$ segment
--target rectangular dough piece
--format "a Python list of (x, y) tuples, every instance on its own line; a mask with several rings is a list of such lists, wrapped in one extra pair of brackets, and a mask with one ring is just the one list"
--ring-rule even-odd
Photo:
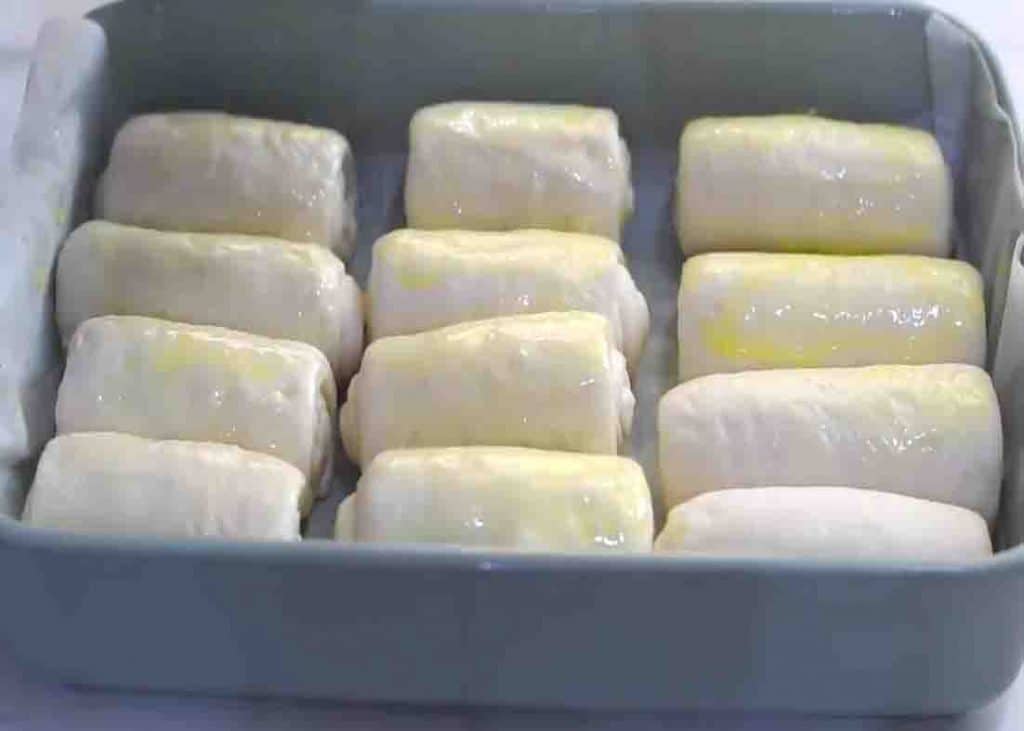
[(681, 381), (706, 374), (758, 369), (960, 362), (984, 366), (986, 345), (985, 312), (980, 273), (964, 262), (917, 256), (843, 256), (728, 252), (703, 254), (688, 259), (683, 267), (678, 302), (679, 377)]
[(360, 479), (356, 492), (339, 507), (335, 538), (354, 542), (429, 543), (529, 551), (578, 552), (650, 552), (653, 534), (653, 516), (650, 493), (642, 469), (634, 460), (618, 457), (504, 447), (457, 447), (386, 451), (377, 456)]
[(433, 231), (405, 229), (389, 233), (375, 243), (368, 287), (370, 333), (374, 337), (410, 334), (461, 322), (518, 314), (574, 310), (594, 312), (608, 318), (616, 344), (623, 351), (631, 367), (638, 362), (649, 327), (649, 307), (625, 266), (620, 246), (609, 239), (589, 235), (541, 230), (520, 230), (507, 232)]
[(355, 205), (356, 183), (353, 159), (347, 139), (334, 130), (293, 123), (237, 116), (214, 112), (175, 112), (143, 115), (130, 119), (116, 134), (107, 169), (100, 178), (96, 203), (98, 218), (155, 229), (218, 233), (240, 233), (271, 236), (329, 247), (344, 258), (354, 250), (356, 235)]
[(952, 183), (936, 138), (926, 131), (890, 125), (862, 124), (798, 115), (704, 118), (689, 122), (681, 135), (677, 191), (677, 231), (685, 255), (717, 250), (752, 250), (859, 254), (902, 253), (946, 257), (951, 251)]
[(54, 437), (43, 450), (22, 519), (27, 525), (83, 533), (114, 535), (145, 535), (170, 538), (209, 538), (300, 541), (300, 507), (307, 481), (296, 468), (276, 458), (221, 444), (179, 441), (156, 441), (129, 435), (110, 433), (78, 433)]
[(56, 412), (57, 432), (114, 431), (152, 438), (220, 442), (275, 456), (297, 467), (322, 494), (329, 485), (331, 460), (334, 448), (333, 427), (336, 404), (335, 384), (328, 363), (321, 352), (303, 343), (268, 338), (215, 327), (189, 325), (142, 317), (108, 316), (90, 319), (78, 327), (70, 342), (64, 377), (59, 389)]
[(363, 342), (361, 290), (338, 258), (325, 248), (271, 238), (234, 234), (203, 234), (157, 231), (96, 220), (79, 226), (65, 242), (58, 261), (56, 315), (65, 344), (80, 323), (93, 317), (112, 314), (149, 316), (195, 324), (214, 325), (266, 336), (302, 341), (323, 351), (339, 379), (346, 379), (357, 369)]
[(617, 115), (608, 109), (577, 106), (486, 102), (452, 102), (419, 109), (410, 123), (410, 148), (405, 191), (406, 220), (410, 228), (497, 230), (540, 228), (594, 234), (617, 240), (633, 206), (629, 153), (619, 133)]
[(422, 333), (378, 339), (367, 348), (360, 370), (349, 384), (348, 398), (341, 410), (341, 433), (346, 452), (355, 463), (367, 465), (380, 451), (405, 448), (480, 445), (528, 447), (566, 451), (615, 454), (631, 430), (634, 402), (624, 358), (613, 344), (607, 319), (591, 313), (566, 312), (523, 315), (464, 323)]
[(768, 487), (709, 492), (674, 507), (655, 543), (656, 552), (706, 556), (767, 557), (884, 561), (954, 562), (981, 559), (992, 555), (991, 541), (985, 521), (975, 512), (951, 505), (877, 491), (840, 487)]
[(1002, 435), (999, 409), (989, 375), (975, 366), (960, 364), (750, 371), (706, 376), (683, 383), (667, 393), (659, 403), (658, 422), (661, 484), (667, 508), (706, 492), (729, 488), (820, 485), (856, 487), (900, 494), (967, 507), (991, 522), (996, 517), (1002, 474)]

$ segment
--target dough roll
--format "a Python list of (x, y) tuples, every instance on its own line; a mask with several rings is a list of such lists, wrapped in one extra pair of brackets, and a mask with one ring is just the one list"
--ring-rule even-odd
[(932, 134), (911, 128), (877, 124), (859, 124), (813, 117), (783, 116), (703, 118), (689, 123), (682, 132), (677, 187), (677, 229), (682, 249), (687, 255), (716, 250), (750, 250), (860, 254), (903, 253), (945, 257), (951, 251), (952, 183), (940, 149)]
[(152, 438), (220, 442), (278, 457), (300, 469), (312, 485), (327, 489), (333, 447), (333, 422), (336, 405), (335, 386), (328, 363), (318, 350), (302, 343), (272, 339), (215, 327), (188, 325), (141, 317), (109, 316), (86, 320), (76, 331), (69, 344), (66, 369), (58, 394), (56, 413), (57, 432), (114, 431)]
[(964, 561), (985, 558), (993, 553), (986, 522), (973, 511), (950, 505), (877, 491), (837, 487), (768, 487), (707, 492), (675, 507), (669, 514), (666, 525), (655, 543), (656, 552), (719, 556), (805, 558), (939, 562)]
[(659, 457), (662, 487), (668, 508), (702, 493), (729, 488), (820, 485), (858, 487), (902, 494), (970, 508), (991, 522), (997, 513), (1001, 478), (1002, 431), (996, 397), (988, 373), (974, 366), (958, 364), (752, 371), (701, 377), (678, 386), (662, 397), (658, 411)]
[(43, 450), (22, 519), (29, 525), (81, 533), (116, 535), (145, 535), (170, 538), (211, 538), (294, 541), (300, 540), (300, 502), (306, 487), (305, 478), (296, 468), (278, 459), (223, 444), (176, 441), (157, 441), (116, 433), (79, 433), (54, 437)]
[(573, 310), (595, 312), (608, 318), (614, 339), (632, 366), (639, 359), (649, 327), (649, 308), (625, 266), (620, 247), (611, 240), (595, 236), (540, 230), (523, 230), (508, 232), (428, 231), (407, 229), (392, 232), (375, 242), (368, 287), (370, 331), (373, 337), (409, 334), (466, 321), (517, 314)]
[(425, 107), (415, 114), (410, 125), (410, 148), (405, 191), (406, 220), (410, 228), (497, 230), (539, 228), (595, 234), (619, 241), (623, 224), (632, 212), (633, 198), (628, 150), (619, 133), (617, 116), (612, 110), (577, 106), (483, 102), (471, 103), (457, 102)]
[(454, 448), (385, 451), (375, 458), (358, 483), (357, 491), (340, 506), (336, 526), (336, 539), (360, 542), (435, 543), (529, 551), (588, 551), (650, 552), (653, 534), (653, 517), (650, 494), (642, 469), (632, 460), (619, 457), (502, 447), (458, 447)]
[(709, 253), (688, 259), (683, 267), (678, 302), (679, 375), (681, 380), (714, 373), (773, 368), (960, 362), (984, 366), (986, 345), (984, 304), (981, 277), (968, 263), (918, 256), (842, 256), (750, 253)]
[(272, 236), (294, 241), (315, 243), (331, 248), (342, 258), (353, 252), (356, 234), (355, 205), (356, 179), (349, 142), (337, 131), (300, 124), (206, 112), (179, 112), (143, 115), (130, 119), (116, 135), (107, 168), (98, 183), (97, 218), (156, 229), (225, 233), (229, 232)]
[(419, 334), (378, 339), (367, 348), (361, 368), (349, 385), (348, 398), (341, 411), (341, 432), (346, 452), (355, 463), (366, 465), (381, 451), (402, 448), (481, 445), (530, 447), (565, 451), (615, 454), (631, 430), (634, 401), (623, 356), (613, 345), (607, 320), (591, 313), (568, 312), (524, 315), (465, 323)]
[(357, 369), (363, 341), (362, 297), (357, 283), (346, 272), (344, 264), (326, 249), (277, 239), (233, 234), (199, 234), (158, 231), (93, 220), (76, 229), (62, 247), (57, 270), (57, 319), (65, 344), (80, 323), (92, 317), (111, 314), (150, 316), (195, 324), (215, 325), (271, 337), (297, 340), (315, 346), (326, 355), (338, 378), (347, 378)]

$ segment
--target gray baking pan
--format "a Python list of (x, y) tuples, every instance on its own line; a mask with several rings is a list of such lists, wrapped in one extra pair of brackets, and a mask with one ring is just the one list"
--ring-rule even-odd
[[(438, 549), (343, 548), (320, 539), (293, 546), (84, 538), (34, 531), (0, 517), (0, 640), (25, 664), (61, 681), (109, 686), (415, 702), (618, 708), (774, 709), (866, 713), (945, 713), (983, 704), (1012, 682), (1024, 654), (1024, 520), (1020, 424), (1024, 408), (1024, 271), (1016, 238), (1024, 228), (1021, 165), (1009, 101), (991, 56), (971, 33), (940, 14), (918, 6), (862, 5), (500, 0), (483, 5), (455, 2), (297, 0), (277, 3), (134, 0), (99, 9), (90, 20), (50, 24), (40, 38), (15, 145), (11, 182), (0, 208), (0, 506), (16, 516), (41, 445), (52, 433), (53, 394), (62, 367), (52, 319), (52, 259), (69, 227), (87, 215), (92, 185), (114, 130), (130, 113), (173, 108), (216, 108), (335, 127), (353, 141), (359, 172), (361, 237), (353, 269), (364, 280), (373, 239), (401, 223), (401, 184), (408, 120), (419, 105), (456, 98), (569, 101), (614, 107), (633, 152), (638, 206), (624, 241), (631, 269), (653, 306), (654, 330), (636, 381), (639, 403), (634, 451), (652, 477), (653, 410), (659, 396), (672, 385), (674, 298), (681, 261), (672, 232), (670, 205), (678, 135), (685, 120), (704, 114), (815, 111), (826, 116), (911, 124), (935, 130), (956, 177), (958, 254), (983, 271), (990, 317), (991, 360), (1007, 427), (1005, 496), (997, 534), (1005, 550), (991, 561), (971, 566), (860, 565), (797, 561), (517, 555)], [(307, 529), (310, 537), (326, 536), (336, 499), (354, 484), (354, 468), (343, 463), (332, 501), (318, 508)]]

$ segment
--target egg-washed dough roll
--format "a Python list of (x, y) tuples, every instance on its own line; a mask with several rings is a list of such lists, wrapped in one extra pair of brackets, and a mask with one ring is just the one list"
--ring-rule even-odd
[(464, 323), (418, 334), (377, 339), (367, 348), (361, 368), (349, 385), (348, 398), (341, 410), (341, 432), (346, 452), (355, 463), (366, 465), (380, 452), (390, 449), (480, 445), (529, 447), (577, 452), (615, 454), (631, 430), (634, 401), (623, 355), (613, 345), (607, 319), (591, 313), (565, 312), (523, 315)]
[(263, 235), (327, 246), (344, 258), (354, 250), (356, 233), (355, 204), (356, 184), (353, 159), (347, 139), (334, 130), (293, 123), (235, 116), (214, 112), (179, 112), (143, 115), (130, 119), (116, 135), (107, 168), (99, 182), (96, 217), (156, 229)]
[(305, 478), (296, 468), (276, 458), (227, 445), (201, 442), (158, 441), (117, 433), (77, 433), (54, 437), (44, 448), (22, 519), (29, 525), (81, 533), (117, 535), (134, 534), (173, 538), (212, 538), (299, 541), (300, 505), (306, 486)]
[(689, 123), (681, 135), (677, 193), (677, 225), (681, 246), (686, 255), (715, 250), (759, 250), (854, 254), (905, 253), (947, 257), (951, 249), (952, 187), (949, 173), (935, 138), (927, 132), (900, 126), (844, 122), (808, 116), (785, 116), (702, 118)]
[(348, 378), (358, 366), (364, 338), (360, 288), (346, 272), (344, 264), (327, 249), (277, 239), (234, 234), (201, 234), (158, 231), (92, 220), (76, 229), (64, 244), (57, 269), (57, 320), (65, 344), (81, 322), (96, 316), (113, 314), (150, 316), (195, 324), (215, 325), (267, 336), (301, 341), (319, 348), (327, 357), (338, 378)]
[(407, 229), (392, 232), (375, 242), (368, 287), (370, 332), (373, 337), (409, 334), (466, 321), (518, 314), (571, 310), (590, 311), (607, 317), (614, 338), (632, 366), (639, 360), (649, 327), (649, 310), (627, 269), (619, 245), (609, 239), (589, 235), (539, 230), (522, 230), (507, 232), (429, 231)]
[(698, 494), (728, 488), (819, 485), (858, 487), (902, 494), (972, 508), (990, 522), (996, 516), (1001, 480), (1002, 429), (996, 397), (988, 374), (975, 366), (960, 364), (870, 366), (857, 368), (770, 370), (705, 376), (679, 385), (661, 399), (658, 416), (659, 456), (662, 489), (669, 508)]
[(960, 507), (889, 493), (843, 487), (767, 487), (717, 491), (700, 495), (673, 508), (655, 544), (656, 552), (716, 556), (807, 558), (936, 562), (980, 559), (993, 554), (986, 523), (977, 513)]
[(505, 447), (458, 447), (434, 449), (391, 450), (377, 455), (359, 481), (356, 492), (339, 507), (334, 537), (348, 542), (433, 543), (529, 551), (595, 551), (650, 552), (654, 530), (651, 497), (642, 469), (635, 461), (620, 457)]
[(496, 230), (539, 228), (594, 234), (617, 240), (633, 206), (629, 153), (619, 133), (617, 115), (608, 109), (561, 105), (454, 102), (419, 109), (410, 123), (410, 148), (405, 191), (406, 220), (411, 228)]
[(294, 465), (322, 492), (328, 488), (333, 447), (333, 422), (336, 405), (335, 384), (328, 364), (321, 352), (304, 343), (273, 339), (215, 327), (189, 325), (142, 317), (106, 316), (82, 322), (69, 343), (66, 369), (58, 394), (56, 412), (57, 432), (114, 431), (152, 438), (220, 442), (272, 455)]
[(712, 373), (777, 368), (961, 362), (984, 366), (986, 344), (984, 306), (981, 275), (968, 264), (951, 260), (913, 256), (843, 256), (747, 253), (708, 253), (688, 259), (683, 267), (678, 302), (679, 377), (683, 380)]

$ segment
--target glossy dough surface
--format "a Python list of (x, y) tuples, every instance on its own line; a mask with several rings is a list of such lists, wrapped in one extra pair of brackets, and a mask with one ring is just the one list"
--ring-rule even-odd
[(475, 103), (455, 102), (426, 107), (414, 114), (410, 126), (410, 150), (405, 189), (406, 220), (411, 228), (497, 230), (539, 228), (595, 234), (619, 241), (623, 223), (632, 211), (629, 152), (619, 134), (617, 117), (612, 110), (577, 106), (483, 102)]
[(984, 366), (986, 345), (984, 304), (981, 275), (965, 262), (917, 256), (841, 256), (728, 252), (704, 254), (688, 259), (683, 267), (678, 302), (679, 379), (683, 380), (707, 374), (755, 369), (958, 362)]
[(654, 546), (657, 552), (746, 557), (780, 557), (870, 560), (957, 561), (985, 558), (993, 553), (986, 522), (975, 512), (955, 506), (893, 494), (852, 488), (820, 487), (768, 487), (707, 492), (673, 508)]
[(312, 346), (292, 341), (276, 340), (220, 328), (188, 325), (141, 317), (107, 316), (88, 320), (79, 327), (70, 341), (66, 369), (58, 394), (56, 416), (58, 433), (89, 431), (117, 431), (151, 438), (220, 442), (275, 456), (299, 468), (315, 486), (325, 488), (334, 447), (332, 427), (336, 404), (334, 380), (324, 356)]
[(607, 319), (591, 313), (572, 312), (524, 315), (465, 323), (414, 335), (389, 337), (374, 341), (366, 351), (360, 370), (350, 383), (347, 400), (341, 410), (341, 432), (346, 452), (356, 463), (365, 465), (382, 450), (416, 447), (485, 445), (520, 446), (567, 451), (615, 454), (631, 428), (634, 403), (624, 359), (611, 340)]
[(300, 505), (306, 482), (300, 471), (278, 459), (226, 445), (200, 442), (157, 441), (115, 433), (79, 433), (54, 437), (43, 450), (22, 519), (29, 525), (83, 533), (114, 535), (138, 534), (172, 538), (212, 538), (299, 541)]
[(344, 258), (355, 246), (355, 170), (347, 139), (333, 130), (306, 125), (208, 112), (176, 112), (135, 116), (124, 125), (115, 137), (108, 166), (98, 183), (97, 218), (156, 229), (210, 232), (230, 232), (272, 236), (327, 246)]
[(996, 397), (988, 373), (971, 365), (943, 364), (935, 365), (753, 371), (700, 377), (677, 386), (662, 398), (658, 411), (659, 464), (663, 494), (668, 508), (699, 494), (727, 488), (822, 485), (858, 487), (907, 495), (971, 508), (991, 522), (997, 511), (1001, 479), (1002, 430)]
[(650, 494), (642, 469), (632, 460), (613, 456), (589, 455), (505, 447), (464, 447), (386, 451), (377, 456), (363, 475), (354, 494), (339, 509), (336, 538), (361, 542), (436, 543), (533, 551), (604, 551), (649, 552), (654, 528)]
[(93, 220), (75, 229), (62, 248), (57, 269), (57, 320), (65, 343), (83, 320), (109, 314), (150, 316), (195, 324), (215, 325), (272, 337), (299, 340), (322, 350), (340, 379), (349, 377), (357, 368), (363, 341), (362, 301), (359, 288), (338, 258), (324, 248), (270, 238), (233, 234), (200, 234), (158, 231)]
[(676, 213), (679, 239), (686, 255), (715, 250), (744, 249), (778, 251), (861, 254), (904, 253), (946, 257), (951, 249), (952, 187), (948, 171), (935, 138), (927, 132), (904, 127), (846, 122), (807, 116), (782, 116), (705, 118), (690, 122), (681, 134)]
[(618, 245), (609, 239), (588, 235), (539, 230), (521, 230), (508, 232), (432, 231), (405, 229), (389, 233), (375, 243), (369, 282), (369, 326), (372, 337), (410, 334), (465, 321), (536, 312), (578, 310), (598, 313), (608, 318), (615, 341), (632, 365), (639, 359), (650, 324), (647, 303), (633, 282)]

